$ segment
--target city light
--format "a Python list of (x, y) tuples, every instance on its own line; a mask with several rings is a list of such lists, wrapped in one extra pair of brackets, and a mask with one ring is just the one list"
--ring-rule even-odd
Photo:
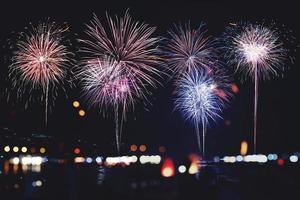
[(216, 163), (220, 162), (220, 157), (216, 156), (213, 158), (214, 162), (218, 162)]
[(131, 156), (131, 161), (132, 163), (136, 163), (138, 160), (137, 156)]
[(277, 163), (279, 166), (283, 166), (284, 164), (284, 160), (283, 159), (279, 159), (278, 158)]
[(276, 154), (270, 154), (267, 156), (268, 160), (272, 161), (273, 160), (277, 160), (278, 159), (278, 155)]
[(5, 146), (4, 149), (5, 152), (9, 152), (10, 151), (10, 147), (9, 146)]
[(242, 162), (243, 160), (243, 156), (239, 155), (237, 156), (236, 157), (236, 161), (238, 162)]
[(161, 170), (161, 174), (162, 176), (167, 178), (172, 177), (175, 175), (175, 170), (173, 161), (169, 158), (167, 158), (162, 166)]
[(190, 166), (188, 172), (188, 173), (192, 175), (193, 174), (197, 174), (198, 172), (198, 163), (193, 161)]
[(23, 165), (33, 165), (35, 166), (40, 165), (44, 162), (46, 162), (46, 159), (39, 156), (33, 156), (35, 157), (27, 156), (23, 156), (25, 157), (20, 157), (21, 163)]
[(139, 149), (141, 152), (145, 152), (147, 149), (146, 145), (141, 145), (139, 148)]
[(143, 164), (149, 163), (152, 164), (159, 164), (161, 161), (161, 157), (158, 155), (149, 156), (145, 155), (142, 155), (140, 158), (140, 163)]
[(43, 161), (43, 158), (38, 156), (34, 157), (32, 157), (31, 160), (31, 164), (34, 165), (41, 165)]
[(85, 111), (81, 109), (81, 111), (80, 109), (78, 113), (80, 117), (84, 117), (86, 114), (86, 112)]
[(247, 162), (255, 162), (264, 163), (268, 161), (268, 160), (267, 156), (261, 154), (259, 155), (248, 155), (244, 157), (244, 161)]
[(97, 157), (96, 157), (95, 161), (99, 164), (101, 164), (103, 159), (103, 158), (99, 156)]
[[(239, 155), (235, 156), (224, 156), (221, 160), (226, 163), (245, 162), (253, 162), (262, 163), (266, 163), (269, 161), (276, 161), (277, 159), (277, 163), (280, 167), (281, 166), (285, 164), (285, 160), (282, 158), (278, 159), (278, 155), (273, 153), (267, 155), (261, 154), (256, 154), (243, 156)], [(287, 157), (286, 159), (290, 158), (289, 159), (290, 162), (295, 163), (299, 161), (298, 152)], [(219, 162), (215, 160), (215, 158), (214, 157), (214, 162)], [(282, 156), (285, 158), (286, 156), (287, 155)]]
[(91, 162), (92, 164), (93, 160), (91, 157), (87, 157), (86, 160), (86, 162), (90, 164)]
[(27, 147), (22, 147), (21, 150), (21, 152), (26, 153), (27, 151)]
[(133, 152), (135, 152), (137, 150), (137, 146), (133, 144), (130, 146), (130, 150)]
[(180, 165), (178, 168), (179, 173), (185, 173), (186, 171), (186, 167), (184, 165)]
[(17, 153), (19, 150), (20, 149), (16, 146), (13, 147), (13, 152)]
[(246, 141), (242, 141), (241, 144), (240, 154), (243, 156), (245, 156), (247, 154), (248, 148), (248, 143)]
[(42, 182), (41, 180), (37, 180), (37, 181), (32, 182), (32, 186), (35, 187), (41, 187), (43, 183)]
[(289, 158), (290, 161), (294, 163), (297, 162), (298, 162), (298, 156), (294, 155), (291, 155)]
[(15, 158), (10, 159), (10, 163), (16, 165), (18, 165), (20, 161), (18, 157), (13, 157)]
[(78, 154), (76, 155), (80, 154), (81, 151), (80, 148), (75, 148), (74, 150), (74, 154)]
[(138, 159), (136, 156), (123, 156), (119, 157), (107, 157), (106, 160), (106, 165), (111, 166), (113, 166), (119, 164), (124, 164), (128, 166), (129, 165), (132, 163), (136, 163)]
[(85, 162), (85, 158), (83, 157), (75, 157), (74, 160), (75, 163), (81, 163)]
[(166, 151), (166, 147), (164, 146), (160, 146), (159, 149), (160, 154), (161, 153), (165, 153)]
[(224, 162), (227, 163), (235, 163), (236, 161), (236, 157), (234, 156), (225, 156), (223, 159)]
[(21, 160), (22, 165), (26, 165), (24, 166), (29, 165), (31, 164), (31, 157), (29, 156), (25, 156), (27, 157), (23, 157)]
[(80, 105), (79, 101), (73, 101), (73, 107), (76, 108), (80, 107)]
[(46, 149), (43, 147), (40, 148), (40, 153), (43, 154), (46, 152)]
[(34, 147), (33, 146), (30, 150), (31, 153), (35, 153), (35, 151), (36, 151)]

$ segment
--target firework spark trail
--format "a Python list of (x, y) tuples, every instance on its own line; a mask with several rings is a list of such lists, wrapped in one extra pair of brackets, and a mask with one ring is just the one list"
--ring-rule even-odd
[(197, 137), (199, 150), (201, 151), (201, 145), (199, 132), (198, 128), (200, 124), (202, 127), (202, 135), (203, 139), (202, 144), (202, 154), (205, 158), (205, 135), (206, 129), (210, 122), (211, 121), (216, 122), (218, 118), (222, 118), (220, 114), (228, 101), (229, 101), (231, 95), (228, 89), (230, 85), (226, 82), (228, 77), (223, 74), (225, 73), (219, 73), (210, 71), (202, 70), (196, 70), (191, 73), (186, 73), (179, 79), (177, 83), (177, 87), (175, 91), (176, 96), (175, 105), (175, 109), (181, 111), (186, 120), (192, 120), (195, 126), (196, 130)]
[(258, 85), (260, 80), (268, 79), (272, 77), (280, 74), (284, 69), (284, 62), (287, 57), (287, 50), (283, 47), (283, 43), (281, 42), (279, 37), (279, 33), (274, 30), (268, 28), (261, 25), (245, 24), (247, 25), (239, 25), (233, 28), (228, 28), (225, 38), (225, 40), (228, 44), (226, 56), (229, 58), (229, 63), (236, 65), (236, 71), (241, 73), (244, 76), (253, 78), (255, 91), (254, 98), (254, 117), (253, 121), (254, 125), (254, 153), (256, 153), (257, 121), (257, 112), (258, 90)]
[(165, 48), (165, 51), (167, 63), (170, 69), (174, 74), (175, 76), (179, 76), (183, 73), (187, 72), (189, 73), (200, 67), (201, 68), (210, 69), (212, 65), (213, 67), (217, 57), (216, 49), (214, 47), (216, 42), (208, 35), (203, 22), (198, 29), (192, 29), (189, 24), (185, 24), (185, 26), (177, 26), (172, 30), (168, 32), (170, 38), (167, 39), (167, 44)]
[[(110, 108), (114, 109), (116, 128), (116, 139), (118, 154), (120, 151), (120, 142), (122, 130), (122, 126), (126, 113), (130, 108), (134, 109), (134, 106), (137, 101), (147, 101), (147, 96), (149, 93), (149, 88), (155, 88), (158, 83), (157, 78), (161, 72), (156, 68), (161, 61), (158, 55), (157, 47), (158, 38), (152, 37), (155, 29), (147, 24), (138, 22), (131, 19), (130, 15), (126, 12), (124, 17), (120, 18), (117, 17), (113, 18), (107, 15), (108, 25), (109, 29), (105, 29), (99, 19), (95, 15), (93, 20), (87, 26), (86, 34), (90, 37), (85, 40), (80, 40), (83, 45), (80, 51), (86, 55), (78, 72), (78, 76), (82, 83), (84, 94), (90, 106), (98, 107), (103, 111)], [(121, 111), (121, 120), (119, 120), (119, 111)]]
[[(17, 49), (14, 53), (12, 60), (12, 63), (9, 68), (9, 77), (12, 82), (13, 89), (16, 89), (22, 93), (17, 95), (22, 97), (27, 87), (30, 87), (30, 91), (41, 89), (44, 97), (43, 97), (45, 105), (45, 123), (47, 124), (48, 111), (49, 93), (50, 88), (54, 90), (58, 87), (62, 87), (62, 84), (66, 76), (68, 68), (71, 62), (70, 55), (72, 54), (68, 51), (66, 46), (62, 44), (63, 34), (68, 31), (68, 27), (60, 27), (53, 23), (40, 23), (37, 27), (32, 27), (32, 30), (22, 34), (21, 39), (16, 44)], [(50, 97), (55, 98), (54, 92)]]

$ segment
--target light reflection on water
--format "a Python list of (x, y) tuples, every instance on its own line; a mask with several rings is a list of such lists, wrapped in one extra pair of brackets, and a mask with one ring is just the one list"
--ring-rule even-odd
[(98, 172), (97, 175), (97, 183), (98, 185), (102, 185), (105, 178), (105, 173), (106, 171), (104, 167), (102, 166), (98, 166), (97, 171)]
[(97, 192), (98, 188), (102, 186), (105, 178), (106, 178), (106, 170), (104, 166), (87, 164), (78, 165), (71, 163), (63, 163), (59, 162), (55, 163), (50, 162), (38, 164), (23, 164), (19, 161), (14, 163), (12, 159), (0, 160), (0, 194), (11, 197), (9, 199), (44, 199), (45, 197), (54, 196), (55, 198), (55, 193), (62, 197), (62, 199), (77, 199), (81, 195), (81, 191), (88, 191), (92, 188), (93, 193)]
[[(52, 160), (37, 166), (28, 165), (28, 166), (12, 164), (7, 160), (2, 162), (0, 161), (2, 168), (0, 168), (0, 197), (5, 196), (9, 196), (9, 200), (19, 199), (54, 200), (91, 200), (96, 198), (108, 200), (113, 199), (128, 199), (151, 200), (168, 199), (172, 200), (191, 199), (200, 194), (204, 197), (210, 196), (202, 199), (222, 200), (225, 199), (244, 199), (241, 197), (250, 193), (243, 188), (251, 188), (251, 198), (266, 193), (265, 189), (265, 185), (272, 186), (272, 192), (274, 186), (279, 192), (279, 188), (285, 188), (285, 181), (294, 179), (300, 176), (298, 167), (288, 169), (295, 173), (279, 173), (278, 169), (271, 166), (268, 167), (260, 165), (239, 165), (239, 167), (231, 165), (219, 166), (213, 166), (213, 168), (203, 168), (199, 173), (199, 177), (189, 175), (188, 173), (180, 174), (172, 178), (162, 178), (159, 165), (132, 165), (127, 167), (121, 166), (108, 167), (94, 163), (89, 164), (87, 163), (74, 164), (74, 162), (54, 162)], [(219, 171), (226, 171), (226, 174), (215, 176), (215, 168)], [(294, 188), (300, 186), (300, 181), (293, 183)], [(259, 181), (255, 175), (256, 173), (261, 175)], [(268, 195), (274, 194), (269, 192)]]

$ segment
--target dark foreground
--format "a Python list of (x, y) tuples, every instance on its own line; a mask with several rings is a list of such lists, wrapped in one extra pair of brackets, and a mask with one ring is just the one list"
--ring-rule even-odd
[(21, 199), (36, 200), (45, 199), (58, 200), (62, 199), (67, 200), (76, 200), (99, 199), (111, 200), (115, 199), (162, 200), (200, 199), (219, 200), (227, 199), (231, 200), (240, 199), (300, 199), (300, 163), (287, 163), (280, 165), (276, 162), (269, 162), (264, 164), (254, 163), (217, 163), (201, 168), (197, 174), (192, 175), (187, 172), (181, 174), (176, 169), (175, 176), (167, 178), (161, 176), (161, 165), (146, 165), (136, 164), (126, 167), (119, 166), (109, 167), (93, 163), (89, 164), (85, 163), (78, 164), (58, 163), (52, 163), (48, 162), (41, 165), (41, 169), (24, 171), (20, 166), (17, 167), (2, 161), (2, 167), (0, 177), (0, 199), (8, 199), (13, 200)]

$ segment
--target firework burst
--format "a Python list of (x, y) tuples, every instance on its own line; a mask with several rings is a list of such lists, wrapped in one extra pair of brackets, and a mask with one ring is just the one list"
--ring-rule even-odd
[[(12, 83), (12, 88), (17, 90), (18, 97), (22, 98), (29, 89), (29, 93), (35, 90), (41, 90), (42, 92), (41, 100), (44, 100), (45, 104), (45, 121), (47, 125), (48, 105), (49, 97), (53, 100), (56, 96), (56, 92), (57, 88), (62, 86), (71, 62), (70, 56), (72, 55), (67, 49), (67, 48), (63, 43), (63, 35), (68, 31), (68, 27), (62, 27), (58, 26), (54, 23), (45, 22), (40, 24), (36, 27), (32, 27), (31, 31), (20, 33), (21, 37), (16, 44), (16, 50), (12, 59), (12, 63), (9, 68), (9, 77)], [(51, 95), (49, 95), (49, 91), (51, 91)], [(32, 97), (28, 98), (32, 100)]]
[(140, 96), (134, 89), (134, 76), (132, 76), (123, 72), (122, 64), (119, 64), (108, 57), (107, 59), (98, 59), (86, 61), (89, 62), (80, 73), (81, 80), (87, 101), (89, 105), (98, 107), (102, 108), (113, 107), (120, 104), (124, 104), (123, 108), (124, 108), (123, 112), (126, 113), (126, 109), (134, 106), (135, 99)]
[(273, 76), (277, 76), (281, 74), (285, 67), (284, 63), (287, 58), (287, 49), (284, 48), (284, 44), (280, 39), (280, 35), (278, 31), (266, 27), (261, 25), (247, 24), (239, 24), (228, 28), (225, 37), (225, 43), (227, 43), (226, 51), (227, 50), (226, 56), (228, 59), (230, 64), (234, 64), (236, 67), (236, 71), (240, 73), (242, 77), (249, 77), (253, 80), (255, 85), (254, 108), (254, 153), (256, 153), (257, 118), (258, 85), (260, 80), (265, 80), (270, 78)]
[[(84, 46), (80, 51), (86, 55), (78, 72), (78, 76), (82, 83), (84, 92), (89, 104), (98, 107), (104, 111), (109, 108), (113, 108), (115, 117), (116, 129), (116, 140), (118, 153), (120, 151), (120, 147), (122, 127), (123, 120), (128, 109), (133, 108), (137, 100), (147, 100), (148, 91), (149, 87), (156, 87), (158, 82), (156, 78), (159, 76), (160, 71), (156, 68), (160, 61), (157, 52), (156, 44), (160, 39), (151, 36), (156, 29), (147, 24), (138, 22), (131, 19), (130, 15), (126, 12), (124, 17), (120, 18), (117, 17), (113, 18), (107, 15), (108, 27), (110, 28), (106, 30), (98, 18), (95, 16), (91, 23), (87, 25), (86, 33), (90, 38), (85, 40), (80, 40)], [(119, 110), (122, 110), (120, 124), (119, 129)]]
[(191, 72), (199, 68), (199, 67), (209, 69), (213, 66), (217, 57), (216, 50), (214, 47), (215, 41), (208, 35), (206, 30), (204, 24), (201, 24), (198, 29), (192, 29), (188, 23), (184, 26), (179, 25), (168, 32), (170, 38), (166, 39), (167, 43), (165, 50), (167, 63), (170, 69), (174, 74), (175, 76), (179, 76), (183, 73), (187, 72)]
[(228, 77), (220, 70), (215, 72), (211, 71), (203, 70), (196, 70), (190, 73), (184, 73), (182, 77), (177, 81), (177, 87), (175, 91), (176, 95), (175, 105), (175, 109), (181, 111), (186, 120), (191, 120), (195, 125), (199, 149), (201, 152), (201, 145), (198, 125), (202, 126), (202, 134), (203, 138), (202, 151), (203, 157), (205, 154), (205, 133), (207, 127), (211, 121), (216, 122), (217, 118), (222, 118), (221, 115), (223, 109), (226, 105), (230, 98), (231, 94), (229, 90), (230, 85), (228, 81)]
[(247, 76), (252, 78), (254, 80), (256, 75), (258, 79), (268, 79), (272, 77), (280, 74), (284, 69), (284, 62), (287, 57), (287, 50), (283, 46), (283, 44), (280, 40), (279, 33), (275, 30), (265, 27), (261, 25), (256, 25), (250, 24), (242, 25), (238, 25), (228, 28), (226, 34), (225, 41), (227, 44), (226, 50), (228, 51), (226, 55), (230, 63), (236, 65), (236, 71), (239, 71), (243, 77)]

